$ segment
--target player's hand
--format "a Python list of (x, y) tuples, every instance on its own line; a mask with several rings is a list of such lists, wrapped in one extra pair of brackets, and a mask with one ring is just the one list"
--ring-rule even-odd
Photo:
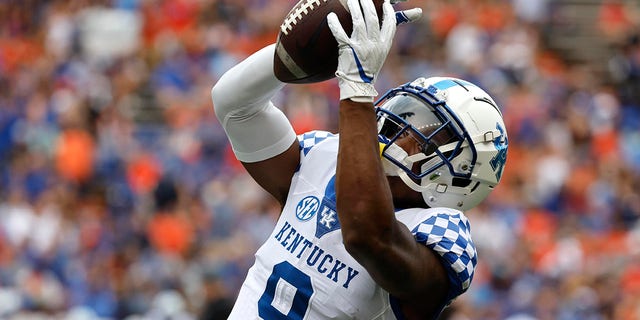
[(410, 9), (401, 11), (397, 11), (395, 12), (396, 20), (396, 25), (399, 25), (407, 23), (413, 22), (421, 18), (422, 14), (422, 9), (420, 8), (414, 8)]
[(347, 0), (353, 23), (353, 29), (350, 39), (346, 34), (335, 13), (330, 13), (327, 17), (329, 27), (338, 44), (339, 55), (336, 75), (339, 81), (340, 93), (340, 100), (349, 99), (360, 102), (372, 102), (374, 98), (378, 94), (373, 85), (391, 47), (396, 28), (396, 16), (389, 0), (385, 0), (382, 7), (383, 11), (382, 27), (379, 26), (378, 17), (372, 0)]
[[(405, 10), (395, 12), (396, 16), (396, 25), (398, 25), (412, 22), (417, 20), (421, 18), (422, 14), (422, 10), (419, 8), (415, 8), (411, 9)], [(408, 0), (390, 0), (390, 4), (394, 5), (401, 2), (405, 2)]]
[[(391, 47), (397, 25), (417, 21), (422, 15), (422, 9), (416, 8), (400, 11), (394, 13), (391, 4), (388, 0), (383, 3), (383, 25), (379, 27), (378, 19), (373, 2), (369, 0), (347, 0), (353, 21), (353, 31), (350, 39), (346, 34), (336, 15), (332, 12), (327, 16), (329, 26), (339, 45), (339, 62), (336, 74), (339, 80), (341, 99), (351, 99), (356, 101), (371, 102), (378, 94), (373, 85)], [(406, 0), (390, 0), (397, 2)]]

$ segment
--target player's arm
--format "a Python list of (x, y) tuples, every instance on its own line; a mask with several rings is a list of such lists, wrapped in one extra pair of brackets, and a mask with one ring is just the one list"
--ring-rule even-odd
[(377, 94), (372, 84), (389, 50), (395, 29), (395, 19), (390, 5), (385, 2), (383, 25), (379, 30), (374, 7), (370, 0), (348, 0), (353, 20), (354, 30), (350, 38), (344, 33), (335, 16), (329, 16), (329, 25), (340, 46), (339, 65), (337, 75), (339, 80), (341, 97), (339, 119), (339, 148), (336, 184), (337, 206), (345, 246), (351, 255), (366, 268), (375, 281), (400, 301), (404, 315), (410, 319), (421, 319), (437, 316), (447, 299), (449, 287), (447, 273), (437, 254), (425, 245), (418, 243), (409, 229), (395, 218), (392, 194), (382, 167), (377, 136), (377, 122), (372, 100)]
[(367, 269), (375, 281), (401, 302), (405, 316), (409, 319), (422, 319), (436, 316), (447, 301), (449, 289), (447, 273), (438, 255), (428, 247), (418, 242), (409, 229), (395, 218), (392, 195), (380, 161), (376, 122), (372, 104), (354, 102), (347, 99), (340, 102), (340, 144), (336, 185), (337, 197), (337, 207), (345, 245), (350, 254)]
[(215, 112), (225, 131), (231, 143), (234, 153), (257, 183), (270, 193), (282, 204), (286, 199), (292, 177), (299, 163), (299, 145), (292, 126), (282, 111), (275, 107), (270, 100), (284, 85), (273, 75), (273, 67), (274, 45), (270, 45), (255, 53), (225, 73), (212, 89), (212, 96)]

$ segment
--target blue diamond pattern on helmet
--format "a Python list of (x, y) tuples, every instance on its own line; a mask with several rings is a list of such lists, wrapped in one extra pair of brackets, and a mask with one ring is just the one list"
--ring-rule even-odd
[(331, 133), (326, 131), (311, 131), (297, 136), (300, 144), (300, 149), (303, 153), (305, 157), (311, 149), (317, 144), (329, 137), (335, 136)]
[(417, 241), (424, 244), (438, 253), (446, 264), (446, 269), (451, 285), (451, 289), (448, 296), (449, 302), (467, 290), (472, 280), (477, 262), (477, 255), (474, 243), (471, 238), (469, 222), (465, 216), (461, 213), (452, 214), (448, 213), (438, 213), (428, 218), (415, 228), (412, 231)]

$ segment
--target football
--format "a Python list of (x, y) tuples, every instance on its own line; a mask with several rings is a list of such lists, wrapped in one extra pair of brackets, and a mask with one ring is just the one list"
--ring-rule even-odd
[[(346, 33), (350, 35), (352, 31), (352, 20), (346, 0), (300, 0), (285, 17), (279, 31), (274, 58), (274, 73), (280, 81), (288, 83), (311, 83), (323, 81), (335, 77), (338, 61), (338, 45), (327, 23), (327, 15), (333, 11), (337, 16)], [(382, 6), (383, 0), (373, 0), (379, 18), (382, 17)]]

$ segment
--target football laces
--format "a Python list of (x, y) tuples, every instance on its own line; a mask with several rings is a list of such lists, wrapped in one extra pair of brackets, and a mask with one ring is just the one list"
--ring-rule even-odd
[(321, 5), (321, 2), (327, 2), (328, 0), (307, 0), (299, 3), (299, 6), (294, 7), (289, 13), (283, 22), (280, 28), (282, 33), (288, 36), (288, 32), (292, 30), (295, 25), (306, 15), (315, 8)]

